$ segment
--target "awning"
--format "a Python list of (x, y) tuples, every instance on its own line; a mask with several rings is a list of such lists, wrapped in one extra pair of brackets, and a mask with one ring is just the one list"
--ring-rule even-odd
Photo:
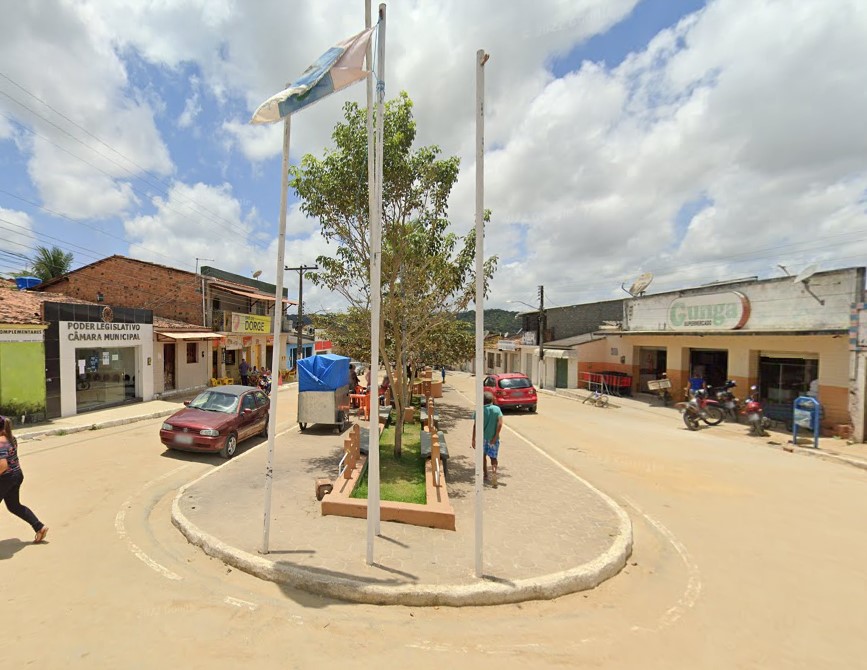
[(167, 338), (171, 340), (203, 340), (222, 339), (223, 336), (218, 333), (207, 331), (203, 332), (178, 332), (174, 333), (164, 332), (156, 332), (158, 338)]
[[(252, 291), (245, 291), (219, 284), (212, 284), (213, 287), (239, 295), (252, 298), (258, 300), (271, 301), (272, 303), (275, 299), (275, 297), (264, 294), (251, 292)], [(282, 303), (294, 305), (298, 303), (284, 298)]]

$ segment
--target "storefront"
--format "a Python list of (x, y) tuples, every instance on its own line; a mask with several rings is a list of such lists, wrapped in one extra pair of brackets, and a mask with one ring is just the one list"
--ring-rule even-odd
[(145, 310), (82, 304), (44, 302), (44, 316), (48, 324), (45, 334), (46, 399), (49, 417), (68, 416), (125, 403), (153, 399), (153, 312)]
[[(809, 393), (811, 383), (818, 381), (818, 397), (824, 408), (825, 431), (842, 433), (844, 425), (863, 425), (864, 401), (851, 403), (850, 396), (863, 399), (864, 393), (854, 373), (859, 363), (850, 343), (849, 335), (852, 306), (863, 301), (865, 274), (863, 267), (814, 274), (802, 282), (790, 277), (735, 282), (629, 299), (624, 304), (624, 320), (621, 330), (607, 335), (608, 344), (593, 363), (596, 368), (619, 362), (630, 368), (637, 393), (647, 391), (647, 381), (667, 373), (676, 395), (693, 380), (703, 380), (707, 385), (720, 386), (729, 378), (736, 382), (739, 395), (744, 396), (753, 384), (757, 385), (768, 416), (789, 423), (795, 397)], [(605, 356), (605, 349), (621, 353), (623, 360)]]
[(154, 367), (154, 393), (159, 396), (195, 391), (207, 386), (211, 377), (212, 351), (212, 341), (218, 342), (223, 338), (219, 334), (197, 330), (169, 330), (164, 326), (156, 326), (154, 348), (156, 363)]
[[(231, 330), (223, 335), (219, 341), (215, 341), (211, 366), (214, 377), (230, 377), (240, 382), (239, 366), (242, 360), (246, 361), (251, 369), (268, 369), (272, 368), (273, 343), (272, 318), (268, 316), (239, 313), (231, 313)], [(281, 355), (280, 368), (286, 370), (286, 357)], [(281, 334), (281, 341), (285, 350), (286, 334)]]

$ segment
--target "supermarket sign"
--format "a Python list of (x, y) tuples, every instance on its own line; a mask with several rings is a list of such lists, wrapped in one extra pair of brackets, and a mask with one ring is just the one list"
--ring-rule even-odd
[(667, 318), (668, 326), (674, 330), (733, 330), (742, 328), (750, 317), (750, 303), (746, 296), (738, 292), (721, 293), (682, 297), (674, 300), (669, 306)]

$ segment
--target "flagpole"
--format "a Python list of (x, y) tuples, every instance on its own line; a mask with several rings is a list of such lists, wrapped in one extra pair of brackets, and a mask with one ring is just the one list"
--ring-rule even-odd
[(280, 335), (282, 327), (283, 299), (283, 288), (288, 188), (288, 178), (291, 114), (284, 117), (283, 149), (281, 183), (281, 206), (279, 218), (278, 251), (276, 269), (274, 314), (273, 319), (273, 342), (271, 372), (271, 387), (268, 428), (268, 449), (265, 476), (265, 495), (263, 541), (260, 554), (269, 554), (270, 519), (273, 476), (273, 466), (277, 420), (279, 367), (280, 359)]
[(475, 561), (474, 571), (476, 577), (483, 577), (483, 530), (484, 482), (483, 478), (484, 456), (484, 433), (483, 384), (484, 368), (483, 353), (484, 303), (484, 158), (484, 66), (490, 56), (480, 49), (476, 56), (476, 188), (475, 213), (475, 269), (476, 279), (475, 292), (475, 391), (476, 395), (475, 412)]
[(371, 352), (370, 397), (368, 467), (367, 565), (372, 565), (374, 561), (374, 538), (380, 531), (380, 473), (379, 440), (378, 387), (381, 296), (381, 226), (382, 216), (383, 146), (385, 23), (385, 4), (379, 4), (379, 17), (377, 63), (377, 107), (374, 161), (373, 208), (374, 216), (371, 221), (371, 282)]

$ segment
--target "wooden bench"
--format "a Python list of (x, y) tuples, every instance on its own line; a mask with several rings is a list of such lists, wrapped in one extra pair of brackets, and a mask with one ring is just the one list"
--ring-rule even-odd
[[(440, 458), (442, 463), (443, 475), (448, 479), (447, 470), (447, 465), (449, 456), (445, 437), (443, 431), (437, 431), (436, 434), (438, 439), (440, 452)], [(423, 460), (427, 460), (431, 458), (432, 452), (432, 433), (421, 431), (421, 443), (420, 452)]]

